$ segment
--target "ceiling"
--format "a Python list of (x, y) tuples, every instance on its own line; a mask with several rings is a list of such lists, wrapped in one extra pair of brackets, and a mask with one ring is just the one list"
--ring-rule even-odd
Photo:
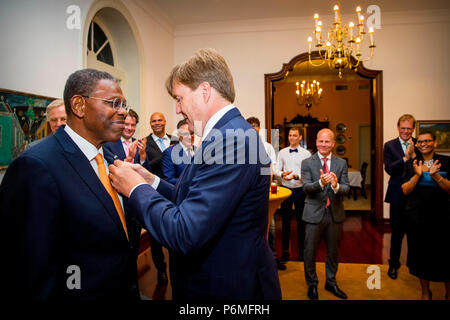
[(340, 4), (342, 14), (352, 13), (358, 5), (364, 9), (373, 4), (378, 5), (383, 13), (384, 12), (450, 9), (450, 0), (344, 0), (261, 0), (143, 0), (146, 1), (151, 1), (159, 7), (165, 14), (171, 23), (175, 25), (217, 22), (221, 21), (276, 18), (307, 16), (312, 16), (317, 12), (323, 15), (331, 15), (334, 4)]

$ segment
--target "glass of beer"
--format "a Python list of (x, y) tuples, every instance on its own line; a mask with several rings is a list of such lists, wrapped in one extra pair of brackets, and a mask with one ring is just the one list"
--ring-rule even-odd
[(271, 183), (271, 189), (270, 187), (271, 193), (271, 194), (275, 194), (277, 193), (277, 189), (278, 187), (276, 183), (274, 182)]

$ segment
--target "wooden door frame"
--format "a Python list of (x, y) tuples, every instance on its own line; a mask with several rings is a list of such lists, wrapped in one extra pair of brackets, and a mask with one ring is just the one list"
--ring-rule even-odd
[[(371, 193), (371, 216), (377, 224), (384, 224), (383, 211), (383, 196), (384, 192), (383, 183), (383, 124), (383, 97), (382, 70), (374, 70), (366, 69), (361, 62), (355, 71), (358, 75), (364, 78), (370, 79), (370, 92), (371, 134), (371, 170), (372, 174)], [(282, 80), (289, 74), (297, 63), (302, 62), (309, 61), (309, 54), (306, 52), (293, 57), (288, 63), (283, 63), (281, 70), (275, 73), (269, 73), (264, 75), (265, 80), (265, 122), (266, 128), (274, 128), (274, 82)], [(319, 59), (319, 52), (314, 50), (311, 54), (311, 60)], [(352, 57), (353, 62), (357, 61)], [(270, 135), (268, 137), (270, 143)]]

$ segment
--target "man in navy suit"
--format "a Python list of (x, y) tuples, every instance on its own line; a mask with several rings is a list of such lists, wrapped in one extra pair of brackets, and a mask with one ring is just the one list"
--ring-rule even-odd
[(403, 173), (404, 165), (410, 158), (415, 157), (415, 151), (414, 147), (415, 141), (411, 138), (415, 127), (415, 118), (409, 114), (404, 114), (399, 119), (397, 123), (397, 128), (400, 136), (387, 142), (384, 144), (384, 158), (385, 170), (390, 176), (387, 190), (385, 198), (385, 202), (390, 203), (390, 219), (391, 233), (390, 254), (388, 276), (393, 279), (397, 278), (400, 266), (400, 257), (403, 238), (405, 234), (404, 215), (406, 200), (401, 188), (403, 181), (402, 177)]
[(113, 163), (116, 159), (129, 161), (130, 162), (143, 164), (146, 159), (146, 154), (145, 150), (146, 146), (146, 138), (142, 139), (136, 139), (132, 137), (136, 131), (136, 127), (139, 122), (139, 115), (132, 109), (130, 109), (125, 120), (125, 127), (121, 137), (118, 141), (105, 143), (103, 146), (104, 154), (105, 159), (110, 163)]
[(126, 201), (117, 195), (107, 179), (107, 166), (103, 159), (102, 143), (118, 140), (121, 136), (128, 107), (119, 85), (109, 73), (84, 68), (70, 75), (64, 88), (64, 100), (67, 116), (67, 125), (61, 126), (55, 134), (21, 154), (9, 167), (0, 188), (0, 219), (2, 226), (0, 237), (0, 249), (4, 258), (0, 264), (1, 286), (8, 299), (19, 299), (46, 300), (50, 299), (71, 300), (139, 300), (137, 273), (137, 257), (140, 235), (140, 227), (132, 218), (124, 216)]
[(162, 163), (163, 173), (163, 179), (175, 185), (178, 179), (186, 166), (186, 164), (190, 163), (194, 150), (192, 144), (194, 140), (193, 131), (191, 134), (189, 131), (188, 125), (185, 119), (178, 122), (177, 127), (179, 143), (175, 144), (164, 150), (163, 155)]
[(115, 161), (115, 165), (110, 167), (111, 177), (114, 186), (124, 194), (130, 195), (129, 204), (138, 220), (170, 251), (170, 270), (173, 298), (181, 300), (260, 299), (282, 299), (276, 265), (266, 237), (268, 225), (268, 205), (270, 181), (270, 160), (258, 135), (233, 104), (235, 93), (231, 73), (223, 57), (211, 49), (202, 49), (186, 62), (174, 68), (166, 83), (168, 92), (176, 101), (176, 112), (185, 118), (191, 131), (202, 138), (202, 143), (195, 153), (193, 161), (187, 166), (175, 186), (159, 178), (138, 165)]

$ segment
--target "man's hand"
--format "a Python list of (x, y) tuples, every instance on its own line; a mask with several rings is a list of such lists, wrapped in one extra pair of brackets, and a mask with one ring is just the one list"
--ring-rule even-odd
[(287, 171), (282, 173), (282, 178), (287, 181), (289, 181), (293, 179), (294, 179), (295, 175), (290, 176), (292, 177), (287, 177), (292, 174), (293, 171)]
[(409, 144), (407, 150), (406, 148), (404, 159), (405, 157), (406, 161), (412, 158), (414, 159), (416, 156), (416, 155), (414, 151), (414, 143), (411, 137), (408, 141)]
[(129, 197), (131, 190), (137, 185), (141, 183), (147, 183), (152, 184), (154, 181), (154, 175), (138, 164), (132, 164), (128, 162), (124, 162), (119, 160), (115, 160), (113, 165), (109, 165), (109, 177), (112, 183), (112, 186), (120, 193), (127, 197)]
[(334, 172), (330, 172), (331, 178), (331, 185), (333, 189), (337, 189), (336, 188), (338, 184), (338, 179)]
[(332, 175), (329, 173), (324, 173), (322, 169), (320, 169), (320, 178), (321, 182), (324, 187), (328, 184), (332, 182)]
[(147, 138), (145, 137), (146, 138), (135, 140), (137, 141), (137, 145), (139, 149), (139, 153), (140, 161), (142, 162), (146, 160), (146, 148)]
[(134, 158), (136, 154), (137, 146), (136, 140), (130, 145), (128, 155), (124, 160), (126, 162), (134, 163), (133, 162)]

